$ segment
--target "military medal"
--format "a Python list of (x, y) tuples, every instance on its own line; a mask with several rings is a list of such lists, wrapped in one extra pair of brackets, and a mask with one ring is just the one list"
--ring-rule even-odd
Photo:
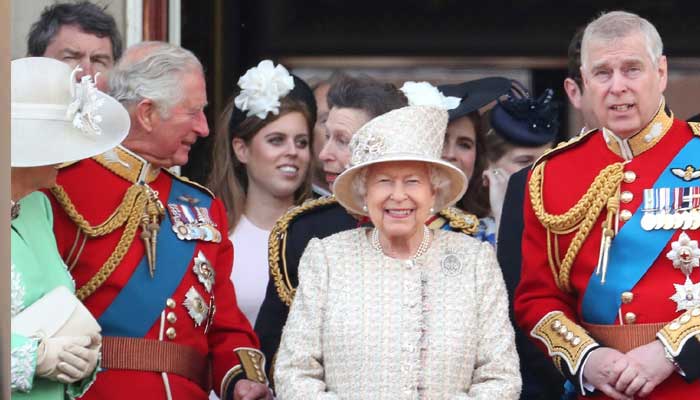
[(650, 231), (654, 229), (655, 223), (654, 212), (656, 211), (655, 202), (654, 189), (644, 189), (643, 194), (643, 216), (640, 223), (642, 228), (646, 231)]
[(195, 211), (197, 215), (197, 218), (205, 236), (204, 240), (213, 242), (218, 243), (221, 241), (221, 235), (217, 228), (217, 226), (211, 219), (209, 215), (208, 209), (201, 207), (195, 207)]
[(194, 262), (193, 271), (198, 278), (199, 282), (203, 284), (207, 292), (211, 293), (212, 289), (215, 279), (215, 272), (210, 262), (206, 258), (202, 252), (203, 251), (199, 251), (197, 256), (194, 258)]
[(672, 229), (680, 229), (682, 226), (684, 221), (683, 200), (683, 188), (674, 188), (674, 205), (673, 224)]
[(674, 284), (676, 292), (670, 299), (677, 303), (677, 311), (688, 310), (700, 305), (700, 283), (694, 284), (689, 277), (693, 269), (700, 266), (700, 249), (696, 240), (690, 240), (690, 237), (683, 231), (677, 240), (671, 243), (672, 250), (667, 253), (666, 257), (672, 261), (674, 268), (681, 270), (686, 277), (685, 284)]
[(669, 298), (678, 304), (676, 311), (690, 310), (700, 305), (700, 283), (693, 284), (689, 277), (686, 277), (686, 281), (683, 285), (677, 284), (673, 284), (677, 292)]
[(195, 326), (199, 327), (206, 319), (209, 313), (209, 307), (206, 303), (204, 299), (197, 291), (194, 287), (190, 287), (185, 296), (185, 300), (183, 304), (188, 311), (189, 316), (194, 320)]
[(658, 202), (657, 204), (659, 212), (655, 216), (655, 222), (654, 229), (662, 229), (667, 219), (667, 212), (669, 204), (669, 198), (670, 192), (668, 188), (659, 188), (655, 189)]
[(180, 240), (190, 240), (191, 238), (189, 234), (189, 231), (183, 220), (182, 212), (177, 204), (168, 204), (167, 208), (171, 217), (172, 223), (172, 229)]

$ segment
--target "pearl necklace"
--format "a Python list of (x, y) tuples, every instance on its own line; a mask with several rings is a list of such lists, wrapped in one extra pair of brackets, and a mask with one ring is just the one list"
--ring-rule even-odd
[[(411, 259), (415, 259), (421, 256), (426, 253), (430, 245), (431, 239), (431, 230), (427, 226), (423, 225), (423, 237), (419, 246), (416, 252)], [(374, 249), (381, 253), (385, 254), (382, 246), (379, 239), (379, 230), (376, 228), (374, 228), (371, 235), (371, 244)]]

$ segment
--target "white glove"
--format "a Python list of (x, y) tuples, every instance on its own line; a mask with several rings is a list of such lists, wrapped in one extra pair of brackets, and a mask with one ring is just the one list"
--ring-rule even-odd
[(99, 352), (99, 346), (101, 342), (101, 337), (98, 335), (94, 336), (68, 336), (43, 339), (39, 345), (37, 360), (36, 375), (64, 383), (73, 383), (88, 376), (95, 368)]

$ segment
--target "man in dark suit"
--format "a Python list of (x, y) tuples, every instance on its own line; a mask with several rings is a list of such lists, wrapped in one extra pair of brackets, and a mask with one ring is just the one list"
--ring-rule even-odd
[[(524, 226), (523, 217), (524, 192), (530, 167), (526, 167), (512, 175), (509, 180), (504, 202), (498, 236), (497, 258), (501, 266), (508, 293), (512, 304), (513, 296), (520, 279), (522, 257), (521, 250), (521, 239)], [(564, 378), (545, 355), (532, 343), (527, 333), (516, 328), (516, 345), (520, 356), (523, 384), (521, 400), (545, 400), (562, 398)], [(568, 76), (564, 82), (564, 88), (571, 103), (581, 114), (584, 125), (581, 130), (582, 133), (598, 125), (590, 109), (587, 97), (583, 90), (580, 69), (580, 49), (583, 30), (579, 30), (571, 40), (568, 50)], [(510, 313), (513, 320), (513, 310), (511, 306)]]

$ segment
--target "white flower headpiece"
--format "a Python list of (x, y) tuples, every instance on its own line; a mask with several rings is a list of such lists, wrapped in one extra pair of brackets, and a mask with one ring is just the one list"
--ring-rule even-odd
[(99, 124), (102, 122), (102, 116), (96, 112), (104, 103), (104, 99), (97, 95), (98, 90), (95, 86), (99, 72), (95, 76), (95, 83), (90, 75), (86, 75), (81, 78), (79, 83), (75, 83), (75, 74), (84, 70), (77, 65), (70, 75), (70, 93), (73, 99), (66, 110), (66, 117), (69, 121), (73, 121), (73, 126), (90, 135), (102, 135), (102, 129)]
[(459, 106), (461, 99), (457, 97), (450, 96), (446, 96), (435, 87), (428, 82), (418, 82), (408, 81), (399, 89), (404, 93), (408, 100), (409, 106), (430, 106), (446, 110), (450, 110)]
[(240, 93), (234, 100), (235, 106), (242, 111), (247, 111), (247, 117), (256, 116), (261, 119), (265, 118), (270, 111), (275, 115), (279, 114), (280, 99), (289, 93), (294, 87), (294, 80), (285, 67), (279, 64), (275, 67), (272, 61), (268, 60), (264, 60), (259, 63), (257, 67), (250, 68), (238, 81), (238, 85), (241, 89)]
[(66, 112), (66, 118), (72, 122), (74, 126), (83, 132), (90, 135), (101, 135), (102, 130), (99, 125), (102, 121), (102, 116), (96, 112), (104, 105), (104, 99), (98, 96), (98, 90), (95, 86), (99, 73), (95, 75), (95, 81), (93, 82), (92, 77), (88, 75), (83, 76), (78, 84), (75, 81), (75, 75), (83, 70), (79, 65), (72, 72), (70, 78), (71, 82), (70, 84), (72, 100), (68, 106)]

